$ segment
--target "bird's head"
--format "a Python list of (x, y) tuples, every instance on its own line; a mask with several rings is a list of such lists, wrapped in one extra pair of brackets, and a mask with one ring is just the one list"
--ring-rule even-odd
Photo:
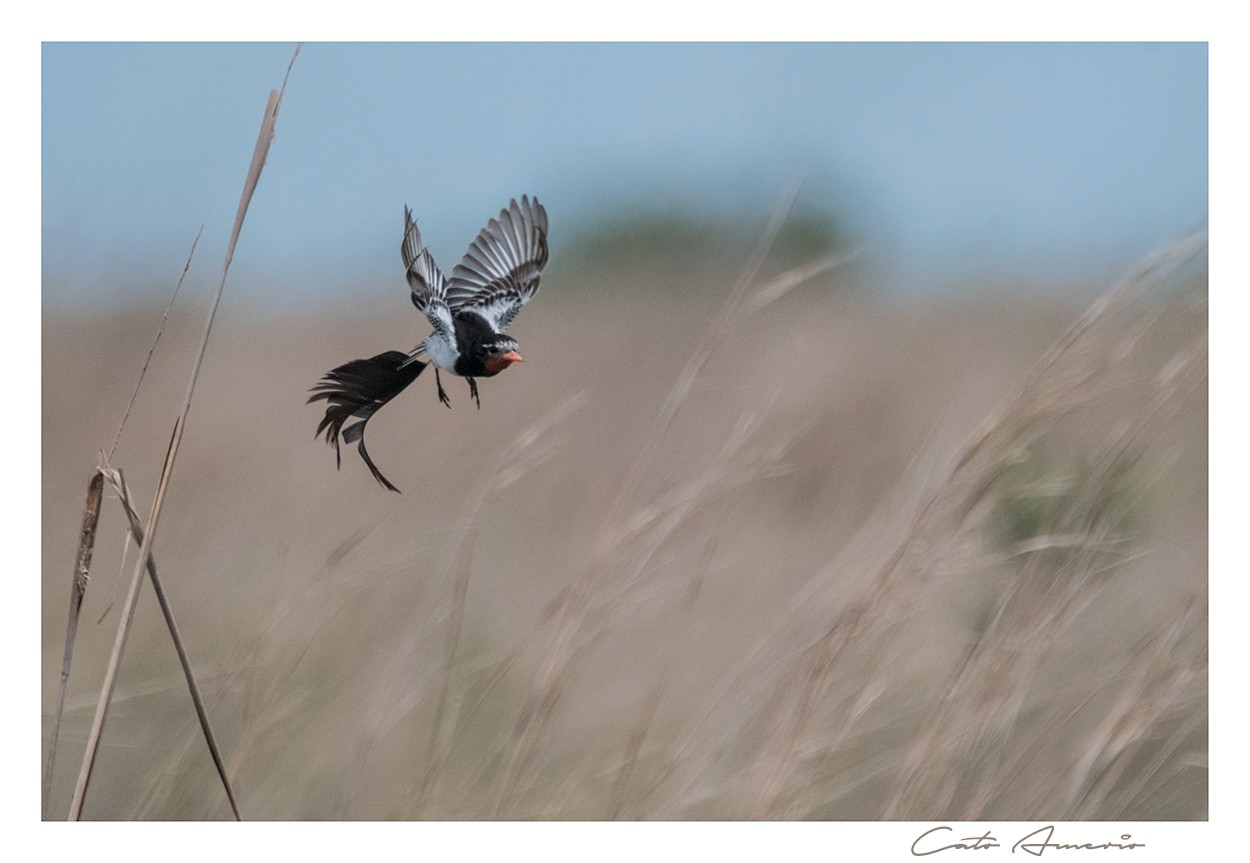
[(512, 364), (524, 361), (518, 351), (519, 343), (511, 337), (502, 335), (481, 345), (481, 359), (483, 364), (493, 375), (502, 371)]

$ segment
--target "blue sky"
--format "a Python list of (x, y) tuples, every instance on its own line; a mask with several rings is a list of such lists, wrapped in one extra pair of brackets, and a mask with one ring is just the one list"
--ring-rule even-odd
[[(920, 290), (996, 273), (1035, 285), (1104, 279), (1205, 219), (1207, 204), (1207, 48), (1202, 43), (522, 43), (308, 43), (292, 71), (270, 159), (251, 209), (231, 274), (252, 296), (333, 295), (352, 285), (397, 279), (402, 205), (411, 204), (439, 261), (450, 268), (484, 221), (521, 192), (540, 195), (552, 216), (552, 249), (624, 208), (651, 205), (730, 213), (762, 222), (791, 181), (805, 175), (804, 205), (853, 218), (893, 283)], [(45, 43), (42, 53), (42, 262), (45, 301), (107, 303), (122, 293), (169, 292), (199, 226), (205, 225), (195, 270), (210, 282), (218, 273), (267, 93), (281, 82), (294, 46), (284, 43)]]

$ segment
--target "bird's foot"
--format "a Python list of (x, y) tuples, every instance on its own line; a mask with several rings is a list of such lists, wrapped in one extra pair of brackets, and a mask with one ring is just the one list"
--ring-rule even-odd
[(471, 396), (474, 399), (478, 409), (480, 410), (480, 399), (478, 394), (478, 390), (475, 379), (469, 376), (468, 380), (470, 387)]
[(436, 379), (439, 401), (449, 408), (451, 407), (449, 398), (441, 383), (441, 378), (436, 367)]

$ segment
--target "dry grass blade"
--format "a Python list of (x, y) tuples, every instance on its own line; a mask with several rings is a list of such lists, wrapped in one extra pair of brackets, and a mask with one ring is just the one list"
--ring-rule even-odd
[(59, 686), (57, 706), (52, 726), (51, 739), (44, 775), (42, 799), (42, 815), (47, 817), (55, 757), (77, 631), (77, 626), (88, 581), (102, 499), (103, 477), (96, 471), (90, 480), (80, 533), (80, 544), (72, 579), (65, 647)]
[(1185, 237), (1148, 258), (1137, 269), (1094, 302), (1062, 338), (1055, 344), (1042, 363), (1036, 377), (1039, 378), (1057, 362), (1111, 307), (1151, 278), (1163, 272), (1180, 268), (1207, 249), (1208, 239), (1206, 231), (1202, 230)]
[(190, 408), (192, 398), (228, 273), (230, 265), (248, 207), (263, 168), (274, 133), (283, 92), (274, 89), (270, 94), (232, 232), (218, 288), (215, 294), (188, 383), (180, 414), (176, 421), (158, 485), (157, 493), (144, 532), (144, 539), (130, 584), (89, 736), (70, 812), (70, 820), (79, 820), (108, 708), (133, 618), (138, 593), (151, 551), (159, 518)]
[(185, 263), (184, 268), (176, 284), (175, 288), (163, 313), (161, 323), (141, 369), (139, 376), (118, 426), (113, 442), (106, 457), (106, 461), (112, 458), (147, 372), (149, 365), (163, 333), (168, 319), (170, 310), (176, 300), (189, 269), (203, 229), (202, 225), (193, 242)]
[(226, 254), (220, 281), (211, 305), (195, 361), (190, 374), (181, 412), (181, 421), (185, 421), (185, 417), (188, 412), (213, 325), (224, 289), (227, 276), (248, 208), (263, 169), (274, 133), (282, 95), (281, 91), (273, 90), (270, 94), (253, 156), (245, 182)]

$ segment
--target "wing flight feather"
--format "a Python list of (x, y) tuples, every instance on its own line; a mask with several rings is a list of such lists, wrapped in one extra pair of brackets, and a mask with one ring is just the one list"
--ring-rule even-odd
[(521, 309), (538, 292), (541, 272), (548, 260), (547, 213), (537, 199), (524, 194), (519, 202), (515, 199), (481, 230), (461, 261), (454, 269), (445, 289), (446, 303), (453, 312), (466, 309), (480, 313), (500, 332), (504, 331)]
[(401, 252), (414, 306), (427, 317), (436, 334), (440, 335), (452, 349), (456, 348), (455, 329), (447, 298), (447, 283), (427, 247), (422, 243), (419, 230), (409, 208), (405, 205), (405, 226)]

